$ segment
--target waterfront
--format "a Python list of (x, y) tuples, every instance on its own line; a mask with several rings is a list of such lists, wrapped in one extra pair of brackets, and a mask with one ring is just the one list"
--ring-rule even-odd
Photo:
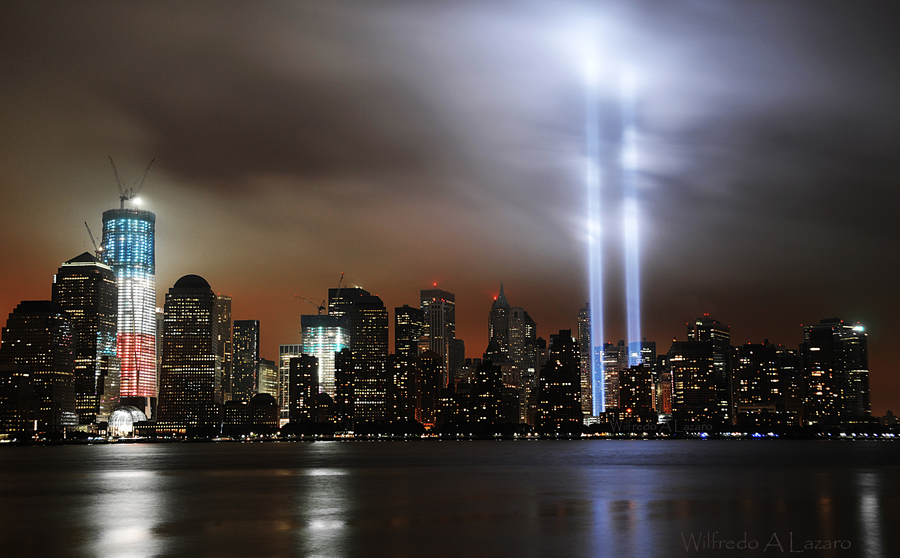
[[(833, 550), (807, 550), (806, 556), (895, 556), (891, 527), (900, 523), (900, 443), (866, 441), (691, 441), (474, 441), (140, 444), (10, 447), (0, 450), (0, 534), (4, 556), (692, 556), (767, 556), (801, 549), (807, 541), (832, 541)], [(744, 540), (757, 542), (757, 548), (725, 549)]]

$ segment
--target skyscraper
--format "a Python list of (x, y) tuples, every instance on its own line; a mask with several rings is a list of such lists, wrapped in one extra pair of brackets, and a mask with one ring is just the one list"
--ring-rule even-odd
[(218, 321), (216, 317), (217, 297), (206, 280), (196, 275), (186, 275), (178, 280), (166, 295), (165, 310), (165, 335), (163, 344), (162, 379), (158, 425), (158, 431), (180, 434), (196, 429), (208, 434), (221, 423), (222, 391), (222, 370), (219, 350)]
[(800, 381), (798, 367), (799, 359), (796, 351), (791, 351), (765, 342), (761, 344), (746, 344), (733, 348), (732, 359), (733, 394), (735, 423), (743, 428), (764, 427), (768, 428), (788, 426), (799, 426)]
[(502, 283), (501, 282), (499, 295), (495, 299), (492, 305), (489, 316), (489, 342), (494, 341), (498, 344), (499, 351), (508, 355), (509, 349), (509, 320), (510, 306), (505, 296)]
[(257, 392), (257, 378), (260, 355), (260, 346), (259, 331), (260, 325), (258, 320), (239, 320), (233, 322), (233, 337), (232, 346), (233, 352), (232, 375), (232, 400), (248, 400)]
[(311, 422), (316, 421), (317, 411), (317, 396), (320, 390), (318, 382), (318, 373), (319, 367), (316, 357), (309, 354), (290, 359), (290, 387), (289, 391), (290, 409), (290, 422)]
[(349, 326), (351, 358), (349, 370), (347, 360), (343, 359), (340, 367), (336, 361), (336, 368), (341, 368), (342, 379), (336, 377), (336, 383), (347, 382), (343, 396), (352, 398), (352, 410), (343, 407), (341, 389), (336, 388), (335, 411), (344, 413), (344, 420), (351, 420), (357, 423), (383, 421), (387, 415), (387, 387), (389, 374), (387, 368), (388, 340), (388, 313), (381, 299), (360, 288), (344, 288), (340, 289), (329, 289), (329, 315), (346, 318)]
[(52, 300), (60, 304), (70, 317), (74, 328), (75, 338), (74, 372), (75, 404), (80, 424), (87, 425), (106, 420), (118, 399), (119, 391), (119, 363), (116, 354), (117, 318), (118, 295), (115, 276), (111, 268), (86, 252), (62, 264), (56, 275), (52, 289)]
[(570, 330), (560, 330), (558, 335), (552, 336), (547, 361), (540, 373), (540, 381), (538, 429), (544, 432), (579, 432), (582, 425), (583, 415), (579, 401), (580, 387), (580, 349)]
[(593, 409), (592, 402), (591, 377), (591, 329), (590, 304), (586, 303), (584, 307), (579, 310), (577, 321), (577, 339), (580, 349), (580, 377), (581, 403), (583, 412), (591, 414)]
[(149, 211), (122, 208), (104, 211), (103, 218), (102, 259), (115, 272), (118, 288), (117, 353), (120, 363), (120, 404), (136, 406), (150, 418), (155, 411), (157, 392), (156, 337), (155, 305), (156, 301), (155, 266), (155, 215)]
[(223, 400), (226, 401), (231, 399), (232, 384), (233, 346), (232, 300), (231, 296), (225, 295), (217, 295), (216, 313), (216, 317), (218, 325), (219, 349), (220, 357), (222, 361), (223, 373), (222, 387), (223, 393)]
[(689, 341), (704, 342), (712, 343), (713, 365), (715, 372), (715, 378), (719, 412), (726, 420), (731, 420), (733, 412), (732, 405), (733, 396), (731, 386), (731, 364), (730, 327), (724, 325), (717, 320), (711, 318), (707, 313), (687, 325), (687, 336)]
[(405, 305), (395, 309), (395, 347), (394, 352), (398, 357), (415, 359), (418, 353), (418, 347), (419, 341), (425, 333), (425, 312), (420, 308), (416, 308)]
[(851, 325), (838, 318), (822, 319), (819, 324), (804, 326), (804, 341), (800, 349), (805, 386), (804, 409), (804, 423), (808, 425), (834, 425), (840, 423), (864, 423), (869, 421), (871, 416), (867, 350), (867, 335), (862, 325)]
[(727, 421), (729, 415), (720, 408), (720, 392), (719, 379), (714, 364), (713, 344), (708, 341), (673, 341), (666, 358), (665, 372), (671, 374), (671, 401), (672, 413), (681, 420), (709, 424), (720, 425)]
[(58, 303), (51, 301), (23, 301), (10, 314), (0, 342), (0, 365), (23, 365), (28, 367), (35, 396), (39, 401), (39, 421), (38, 430), (42, 432), (58, 432), (69, 426), (76, 426), (74, 367), (75, 341), (74, 329), (69, 315)]
[(424, 314), (424, 328), (423, 335), (427, 338), (429, 343), (428, 348), (440, 356), (442, 363), (442, 376), (441, 380), (442, 386), (447, 386), (452, 372), (450, 365), (451, 355), (451, 344), (455, 337), (455, 294), (439, 289), (427, 289), (420, 292), (420, 307)]
[(290, 359), (300, 357), (303, 353), (303, 346), (300, 344), (281, 344), (279, 348), (278, 372), (279, 392), (277, 400), (279, 408), (279, 419), (281, 426), (290, 421)]
[(267, 359), (261, 358), (258, 365), (257, 386), (257, 394), (267, 394), (272, 396), (277, 403), (279, 394), (278, 369), (274, 361)]
[(347, 318), (330, 315), (301, 315), (302, 353), (316, 357), (318, 365), (318, 378), (317, 383), (318, 389), (334, 398), (335, 394), (335, 354), (350, 346), (350, 335)]

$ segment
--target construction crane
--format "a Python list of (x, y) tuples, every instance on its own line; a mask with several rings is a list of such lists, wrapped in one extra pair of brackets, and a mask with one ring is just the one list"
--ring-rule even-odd
[(151, 160), (146, 169), (139, 182), (130, 188), (126, 189), (124, 188), (117, 172), (117, 169), (111, 156), (109, 156), (110, 163), (111, 163), (120, 193), (120, 209), (124, 209), (124, 202), (130, 200), (137, 198), (148, 173), (155, 159)]
[(335, 296), (335, 300), (340, 298), (340, 293), (342, 289), (342, 284), (344, 275), (344, 271), (342, 271), (341, 274)]
[(294, 296), (312, 305), (317, 308), (318, 315), (322, 315), (327, 308), (325, 299), (322, 303), (317, 305), (316, 303), (309, 299), (300, 295), (294, 295)]
[(99, 260), (101, 259), (101, 254), (103, 250), (102, 246), (99, 248), (97, 242), (90, 228), (86, 221), (84, 222), (87, 232), (92, 243), (93, 244), (96, 258)]

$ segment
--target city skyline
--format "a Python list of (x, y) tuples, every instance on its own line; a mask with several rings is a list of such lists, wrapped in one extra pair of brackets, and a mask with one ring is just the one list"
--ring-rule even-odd
[[(488, 344), (487, 315), (502, 282), (510, 301), (528, 311), (543, 338), (562, 329), (575, 329), (578, 311), (588, 299), (583, 229), (583, 115), (577, 42), (587, 34), (618, 63), (635, 65), (644, 84), (637, 94), (643, 332), (663, 352), (672, 336), (684, 340), (684, 324), (705, 313), (731, 327), (733, 345), (769, 340), (796, 349), (807, 325), (835, 315), (868, 326), (873, 415), (900, 408), (900, 385), (893, 362), (900, 330), (894, 318), (900, 237), (891, 225), (899, 172), (891, 140), (900, 116), (892, 101), (900, 88), (891, 61), (900, 48), (874, 7), (722, 6), (700, 3), (675, 9), (621, 4), (601, 10), (570, 2), (557, 9), (527, 3), (513, 13), (500, 7), (419, 7), (402, 3), (349, 9), (301, 4), (214, 11), (213, 5), (173, 6), (166, 20), (140, 6), (93, 8), (16, 6), (3, 24), (2, 68), (10, 87), (0, 99), (6, 130), (0, 148), (2, 311), (8, 315), (21, 300), (49, 299), (53, 273), (62, 263), (91, 248), (82, 221), (99, 231), (103, 211), (119, 207), (119, 193), (106, 157), (112, 154), (126, 187), (138, 180), (149, 159), (157, 158), (141, 193), (157, 220), (157, 307), (178, 278), (192, 273), (207, 278), (215, 292), (232, 296), (234, 320), (260, 320), (261, 357), (275, 360), (280, 344), (300, 344), (300, 315), (315, 313), (294, 294), (319, 302), (346, 272), (345, 282), (379, 296), (390, 313), (404, 304), (416, 305), (421, 289), (439, 288), (456, 294), (456, 337), (465, 341), (467, 357), (480, 357)], [(624, 261), (618, 237), (608, 240), (604, 342), (626, 339)], [(613, 92), (601, 94), (602, 145), (609, 160), (620, 140), (613, 132), (619, 109)], [(609, 169), (605, 183), (613, 195), (619, 186)]]

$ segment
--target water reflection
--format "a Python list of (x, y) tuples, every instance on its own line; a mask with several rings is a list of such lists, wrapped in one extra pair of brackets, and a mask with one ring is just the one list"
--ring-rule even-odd
[(865, 552), (865, 556), (873, 558), (881, 558), (886, 556), (881, 526), (882, 516), (880, 497), (881, 491), (879, 475), (871, 472), (859, 472), (856, 477), (859, 494), (859, 529), (861, 533), (861, 546)]
[[(302, 556), (345, 556), (349, 547), (348, 536), (348, 526), (350, 509), (349, 502), (352, 492), (351, 484), (353, 480), (346, 470), (335, 468), (313, 467), (302, 472), (297, 478), (297, 502), (295, 506), (300, 527), (297, 532), (297, 544)], [(310, 453), (316, 453), (322, 449), (320, 445), (310, 449)]]
[[(769, 556), (761, 550), (777, 534), (786, 554), (792, 536), (795, 549), (810, 539), (848, 540), (853, 548), (847, 552), (814, 555), (894, 557), (888, 526), (899, 521), (900, 487), (893, 482), (900, 459), (900, 445), (685, 443), (550, 442), (546, 443), (318, 443), (310, 444), (157, 445), (142, 447), (17, 448), (0, 454), (0, 556), (423, 556), (536, 556)], [(720, 540), (756, 540), (757, 551), (724, 553), (699, 539), (708, 533)], [(693, 536), (700, 549), (687, 549), (684, 542)]]
[(161, 496), (165, 479), (154, 471), (108, 471), (96, 473), (98, 487), (90, 497), (84, 517), (87, 521), (87, 529), (94, 532), (88, 549), (91, 555), (109, 557), (134, 557), (157, 556), (165, 552), (164, 540), (155, 536), (154, 529), (159, 523), (164, 513)]

